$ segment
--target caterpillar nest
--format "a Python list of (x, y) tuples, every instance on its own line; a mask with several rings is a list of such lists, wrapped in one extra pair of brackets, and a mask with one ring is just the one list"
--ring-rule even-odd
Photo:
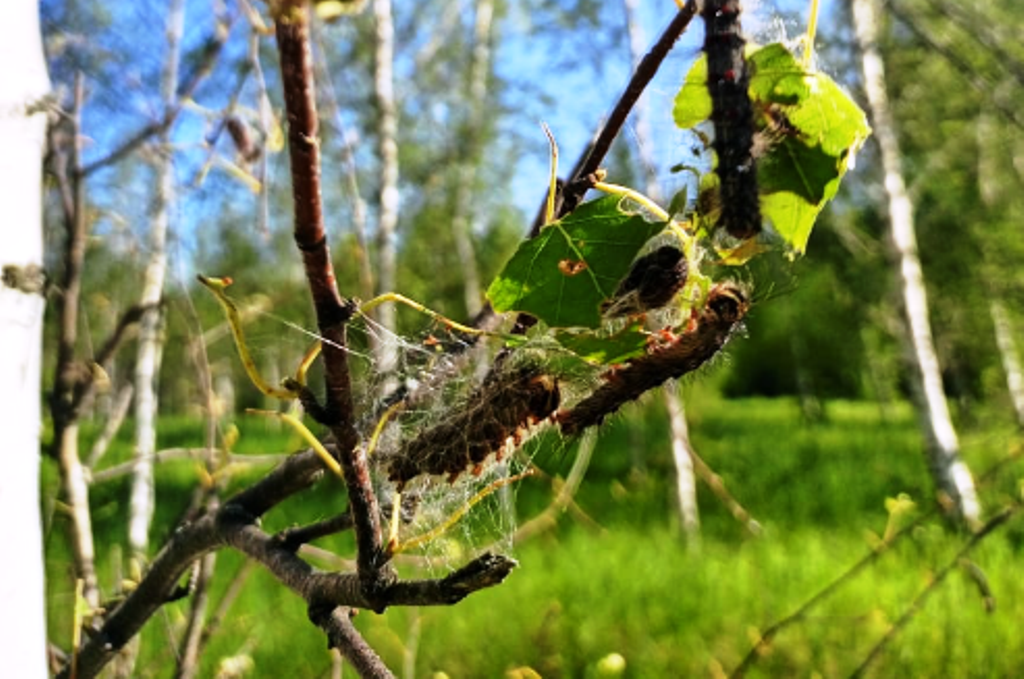
[(546, 420), (559, 408), (560, 392), (556, 377), (543, 373), (537, 365), (523, 365), (493, 373), (442, 421), (422, 431), (402, 446), (387, 463), (388, 478), (401, 490), (410, 481), (422, 475), (446, 475), (451, 483), (468, 469), (478, 476), (483, 469), (485, 462), (492, 456), (499, 462), (509, 447), (519, 447), (531, 426)]

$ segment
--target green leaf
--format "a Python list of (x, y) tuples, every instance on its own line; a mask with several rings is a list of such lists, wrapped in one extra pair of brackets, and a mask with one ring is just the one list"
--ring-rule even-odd
[(567, 217), (544, 227), (535, 238), (524, 241), (489, 288), (487, 295), (497, 312), (519, 311), (528, 313), (555, 328), (577, 327), (598, 328), (601, 323), (600, 303), (612, 295), (640, 249), (649, 239), (664, 229), (665, 224), (649, 222), (641, 216), (623, 211), (620, 207), (621, 197), (607, 196), (584, 204)]
[[(762, 212), (772, 223), (776, 231), (793, 250), (802, 254), (817, 215), (838, 190), (839, 181), (848, 169), (849, 160), (871, 133), (864, 113), (830, 77), (820, 72), (808, 73), (784, 45), (776, 43), (746, 51), (751, 74), (749, 91), (759, 130), (769, 142), (767, 150), (757, 161)], [(679, 127), (691, 127), (711, 115), (711, 104), (706, 87), (706, 59), (700, 58), (692, 67), (675, 101), (674, 116)], [(784, 119), (785, 125), (780, 130), (779, 119)]]
[(762, 196), (779, 192), (787, 192), (795, 194), (809, 203), (818, 204), (824, 200), (827, 186), (840, 175), (843, 169), (838, 159), (823, 152), (820, 146), (808, 146), (795, 138), (785, 138), (771, 149), (769, 153), (758, 161), (758, 188)]
[(816, 203), (810, 203), (795, 193), (783, 191), (761, 196), (761, 208), (763, 216), (771, 221), (775, 229), (784, 239), (796, 254), (803, 253), (817, 217), (828, 201), (832, 199), (838, 190), (840, 178), (836, 177), (833, 181), (826, 185), (822, 200)]
[(766, 105), (777, 104), (804, 141), (807, 146), (818, 146), (824, 154), (843, 159), (862, 145), (871, 132), (864, 111), (828, 76), (822, 72), (806, 73), (796, 58), (782, 45), (777, 43), (763, 47), (749, 57), (754, 65), (754, 75), (751, 79), (750, 92), (752, 100)]
[(748, 61), (752, 70), (749, 89), (751, 100), (782, 105), (795, 105), (806, 100), (814, 90), (813, 82), (814, 74), (806, 74), (790, 51), (780, 43), (772, 43), (748, 54)]
[(555, 334), (555, 339), (564, 347), (586, 361), (605, 365), (621, 363), (644, 354), (648, 343), (648, 335), (644, 332), (642, 323), (633, 323), (612, 335), (603, 337), (591, 332), (574, 332), (560, 331)]
[(675, 97), (673, 109), (673, 117), (676, 125), (683, 129), (688, 129), (710, 118), (712, 111), (712, 104), (707, 86), (707, 63), (706, 56), (702, 54), (694, 63), (687, 75), (681, 88)]

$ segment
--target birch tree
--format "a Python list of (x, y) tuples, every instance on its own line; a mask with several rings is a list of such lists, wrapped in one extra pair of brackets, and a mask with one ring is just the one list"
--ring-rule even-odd
[[(1024, 372), (1013, 330), (1012, 319), (1004, 303), (1002, 286), (993, 285), (992, 295), (989, 302), (989, 311), (1009, 393), (1018, 425), (1024, 429)], [(1002, 139), (997, 133), (997, 128), (992, 115), (982, 112), (978, 122), (978, 183), (981, 200), (991, 218), (997, 210), (997, 205), (1005, 198), (995, 157), (994, 140)]]
[[(150, 214), (149, 259), (145, 270), (141, 304), (147, 308), (141, 319), (138, 351), (135, 373), (135, 459), (136, 463), (132, 484), (128, 536), (132, 559), (140, 566), (145, 559), (148, 546), (148, 533), (154, 510), (153, 457), (156, 449), (157, 387), (163, 346), (162, 312), (159, 305), (163, 292), (167, 266), (166, 239), (174, 197), (174, 174), (169, 127), (161, 131), (156, 140), (158, 151), (154, 167), (156, 189)], [(184, 0), (173, 0), (168, 9), (167, 28), (167, 54), (161, 77), (160, 89), (163, 106), (168, 110), (175, 106), (180, 46), (185, 16)]]
[(493, 0), (478, 0), (475, 4), (474, 25), (468, 77), (468, 97), (464, 98), (465, 120), (461, 139), (456, 141), (465, 151), (458, 168), (452, 222), (452, 229), (457, 253), (462, 267), (464, 298), (467, 316), (473, 318), (480, 310), (482, 301), (480, 277), (472, 242), (472, 235), (477, 217), (473, 200), (475, 192), (477, 171), (481, 162), (485, 120), (485, 111), (491, 67), (491, 38), (495, 7)]
[[(670, 422), (670, 441), (676, 473), (676, 491), (680, 518), (684, 533), (692, 538), (699, 534), (700, 527), (693, 462), (691, 458), (691, 445), (685, 411), (685, 406), (681, 390), (665, 388), (663, 394)], [(656, 201), (661, 201), (660, 190), (654, 171), (656, 160), (653, 155), (654, 143), (646, 100), (642, 96), (634, 107), (635, 130), (640, 163), (643, 174), (646, 194)], [(623, 0), (629, 41), (631, 64), (639, 63), (646, 49), (644, 34), (638, 15), (638, 0)]]
[[(374, 63), (373, 88), (377, 117), (377, 152), (379, 167), (378, 171), (377, 230), (378, 249), (377, 294), (395, 290), (397, 247), (396, 231), (399, 211), (398, 116), (394, 88), (394, 31), (391, 0), (373, 0), (375, 58)], [(397, 359), (394, 339), (388, 335), (377, 344), (381, 373), (387, 375), (395, 370)], [(396, 310), (392, 303), (380, 306), (378, 319), (387, 333), (393, 333), (396, 327)]]
[(0, 263), (3, 273), (0, 289), (0, 378), (5, 386), (0, 411), (0, 425), (7, 441), (4, 475), (0, 475), (0, 513), (8, 519), (8, 538), (16, 548), (8, 550), (4, 560), (4, 577), (0, 579), (0, 663), (11, 676), (38, 678), (47, 677), (45, 639), (42, 526), (39, 508), (39, 451), (41, 424), (40, 382), (44, 300), (41, 169), (46, 127), (45, 108), (40, 105), (49, 88), (40, 34), (37, 2), (18, 2), (7, 8), (0, 29), (0, 137), (5, 157), (0, 166), (0, 204), (4, 205), (5, 219), (0, 231)]
[(913, 370), (913, 396), (924, 436), (928, 467), (941, 502), (951, 508), (956, 516), (970, 526), (980, 524), (981, 511), (971, 474), (960, 454), (960, 445), (946, 402), (929, 320), (926, 288), (917, 248), (912, 205), (901, 170), (901, 153), (885, 87), (885, 73), (883, 61), (877, 45), (879, 33), (877, 5), (873, 0), (854, 0), (852, 7), (857, 41), (860, 52), (863, 82), (875, 133), (880, 149), (887, 201), (889, 234), (896, 258), (900, 291), (907, 327), (906, 354)]

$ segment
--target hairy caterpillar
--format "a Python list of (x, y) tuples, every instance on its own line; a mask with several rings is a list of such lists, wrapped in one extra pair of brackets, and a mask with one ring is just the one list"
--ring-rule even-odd
[(506, 442), (519, 443), (528, 426), (544, 420), (557, 410), (560, 402), (560, 392), (557, 381), (553, 376), (543, 373), (535, 366), (526, 365), (493, 374), (447, 419), (421, 432), (400, 449), (387, 466), (389, 479), (401, 488), (409, 481), (421, 475), (447, 475), (451, 482), (468, 469), (478, 474), (485, 460), (493, 454), (500, 458)]
[(741, 34), (739, 15), (741, 11), (739, 0), (706, 0), (702, 12), (705, 25), (704, 51), (707, 55), (707, 85), (712, 104), (712, 120), (715, 131), (713, 146), (718, 158), (716, 172), (720, 181), (721, 213), (718, 221), (732, 237), (746, 240), (756, 235), (762, 230), (755, 163), (753, 159), (754, 133), (754, 120), (753, 109), (749, 96), (749, 74), (744, 54), (745, 41)]
[(612, 298), (602, 303), (601, 310), (604, 316), (612, 317), (638, 314), (667, 305), (686, 282), (688, 273), (688, 263), (682, 251), (673, 245), (665, 245), (637, 259), (618, 287)]
[(699, 368), (716, 354), (725, 344), (748, 311), (749, 305), (747, 294), (736, 283), (727, 282), (716, 285), (709, 292), (705, 307), (698, 316), (695, 327), (663, 344), (655, 345), (644, 356), (631, 360), (623, 367), (606, 374), (606, 382), (573, 408), (559, 412), (556, 417), (564, 434), (574, 435), (589, 427), (600, 424), (606, 416), (615, 412), (623, 405), (671, 379), (680, 377)]

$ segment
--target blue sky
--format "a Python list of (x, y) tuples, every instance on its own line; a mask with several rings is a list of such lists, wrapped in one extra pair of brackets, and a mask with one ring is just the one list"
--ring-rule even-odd
[[(549, 124), (560, 146), (563, 174), (570, 167), (627, 82), (631, 66), (625, 39), (614, 49), (585, 49), (577, 56), (579, 68), (553, 68), (566, 54), (556, 32), (538, 38), (530, 29), (531, 18), (511, 3), (509, 16), (502, 25), (503, 39), (494, 59), (497, 71), (511, 80), (529, 74), (530, 83), (548, 96), (543, 101), (505, 102), (524, 111), (514, 123), (525, 144), (507, 173), (512, 200), (528, 221), (536, 209), (547, 181), (548, 146), (539, 124)], [(121, 2), (100, 3), (111, 23), (103, 44), (90, 46), (108, 65), (106, 73), (89, 74), (90, 103), (85, 112), (86, 162), (105, 154), (119, 138), (149, 122), (160, 111), (156, 96), (158, 76), (164, 53), (164, 2)], [(245, 57), (247, 46), (245, 20), (237, 20), (219, 68), (197, 93), (195, 106), (182, 115), (174, 130), (177, 171), (181, 191), (176, 228), (181, 259), (191, 259), (210, 219), (212, 200), (232, 191), (232, 203), (241, 211), (256, 209), (255, 197), (217, 170), (211, 172), (204, 187), (191, 186), (198, 168), (209, 157), (200, 147), (201, 139), (211, 131), (216, 112), (227, 103), (236, 78), (230, 63)], [(683, 178), (671, 175), (666, 169), (678, 161), (691, 139), (671, 123), (672, 98), (698, 51), (704, 31), (698, 19), (683, 36), (647, 92), (658, 170), (665, 196), (671, 195)], [(101, 234), (113, 231), (144, 232), (145, 208), (152, 190), (145, 174), (127, 177), (115, 167), (93, 178), (91, 188), (102, 213), (96, 230)], [(760, 41), (780, 37), (777, 5), (787, 12), (806, 14), (806, 3), (780, 3), (769, 6), (748, 6), (743, 18), (746, 31)], [(187, 0), (185, 52), (209, 36), (213, 20), (208, 0)], [(640, 11), (647, 44), (653, 43), (677, 10), (672, 0), (642, 1)], [(606, 3), (602, 10), (603, 27), (624, 31), (624, 13), (620, 3)], [(277, 185), (289, 181), (283, 155), (275, 160), (272, 180)], [(325, 39), (345, 40), (352, 33), (342, 25), (326, 29)], [(287, 228), (287, 213), (272, 215), (275, 228)], [(273, 90), (277, 78), (272, 64), (264, 63), (269, 83)], [(792, 21), (783, 28), (790, 37), (800, 32), (801, 27)], [(358, 151), (366, 158), (373, 150), (366, 140)], [(246, 88), (245, 104), (254, 105), (252, 86)], [(396, 14), (411, 10), (409, 2), (395, 5)], [(829, 8), (825, 3), (823, 24), (827, 27)], [(400, 97), (404, 84), (400, 79), (395, 85)], [(56, 7), (60, 4), (52, 0), (43, 6)], [(634, 135), (631, 125), (625, 134)]]

